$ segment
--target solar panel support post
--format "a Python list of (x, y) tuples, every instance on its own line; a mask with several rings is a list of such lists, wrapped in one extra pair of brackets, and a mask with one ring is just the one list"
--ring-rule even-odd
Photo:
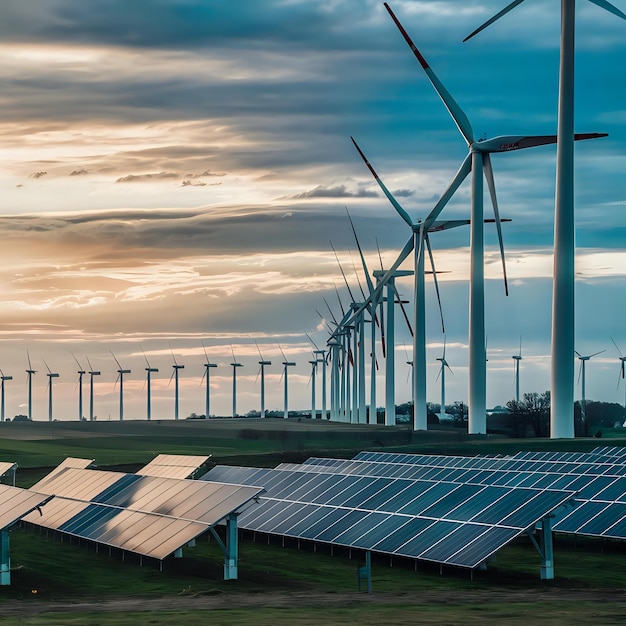
[(554, 562), (553, 545), (552, 522), (552, 515), (546, 515), (537, 526), (539, 533), (539, 544), (533, 534), (532, 530), (526, 531), (533, 545), (541, 557), (541, 580), (554, 580)]
[(182, 558), (183, 556), (183, 552), (182, 547), (180, 547), (175, 550), (174, 555), (175, 558)]
[(365, 564), (357, 566), (357, 576), (358, 590), (360, 593), (361, 587), (361, 581), (366, 579), (367, 585), (367, 593), (372, 594), (371, 570), (371, 551), (365, 551)]
[(237, 514), (232, 513), (227, 517), (226, 524), (226, 546), (224, 565), (224, 580), (236, 580), (238, 577), (237, 567), (238, 547), (238, 535)]
[(0, 536), (0, 585), (10, 585), (11, 581), (10, 570), (10, 560), (9, 537), (9, 533), (7, 529), (2, 529)]

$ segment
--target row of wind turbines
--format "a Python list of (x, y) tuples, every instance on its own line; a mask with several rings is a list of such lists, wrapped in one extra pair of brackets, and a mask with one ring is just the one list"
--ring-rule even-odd
[[(424, 247), (428, 250), (438, 297), (438, 290), (429, 233), (466, 224), (470, 226), (469, 363), (469, 409), (468, 430), (470, 434), (486, 433), (486, 365), (483, 180), (486, 180), (493, 207), (502, 262), (505, 292), (508, 296), (508, 290), (501, 224), (490, 155), (551, 144), (557, 144), (557, 164), (555, 206), (554, 279), (552, 317), (551, 390), (552, 404), (550, 433), (552, 438), (570, 438), (574, 436), (574, 261), (574, 141), (605, 137), (600, 133), (574, 134), (574, 34), (575, 0), (561, 0), (562, 23), (557, 134), (538, 136), (506, 135), (483, 139), (476, 137), (468, 117), (438, 77), (388, 4), (384, 6), (454, 121), (468, 147), (468, 153), (452, 181), (424, 220), (415, 222), (386, 187), (354, 139), (354, 146), (389, 201), (411, 230), (412, 235), (389, 270), (380, 272), (375, 288), (364, 265), (370, 293), (359, 304), (353, 300), (351, 309), (331, 331), (328, 346), (331, 356), (331, 416), (344, 416), (350, 403), (361, 422), (366, 412), (365, 396), (364, 333), (365, 314), (369, 313), (372, 329), (372, 355), (371, 378), (375, 378), (375, 311), (383, 299), (383, 288), (387, 288), (387, 341), (393, 346), (393, 308), (396, 301), (394, 281), (398, 276), (401, 263), (413, 252), (414, 301), (413, 316), (413, 375), (414, 429), (419, 430), (427, 428), (426, 389), (426, 360), (424, 266)], [(438, 221), (439, 216), (460, 185), (471, 173), (471, 204), (470, 219), (466, 221)], [(386, 423), (391, 423), (394, 403), (394, 359), (386, 359)], [(468, 36), (465, 42), (519, 5), (524, 0), (515, 0)], [(624, 20), (626, 15), (606, 0), (589, 0)], [(346, 354), (349, 362), (353, 359), (352, 398), (348, 389)], [(376, 401), (370, 398), (370, 408), (376, 406)], [(520, 353), (515, 366), (519, 372)], [(352, 336), (353, 356), (349, 345)]]

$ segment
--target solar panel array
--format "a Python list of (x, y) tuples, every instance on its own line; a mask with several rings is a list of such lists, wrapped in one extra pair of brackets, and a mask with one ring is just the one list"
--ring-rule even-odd
[(48, 475), (31, 488), (31, 491), (56, 497), (43, 511), (43, 515), (31, 513), (24, 518), (28, 522), (99, 543), (162, 560), (253, 499), (261, 492), (261, 488), (158, 477), (66, 467)]
[(156, 458), (135, 473), (139, 475), (185, 479), (193, 476), (200, 467), (208, 462), (210, 456), (175, 455), (159, 454)]
[(341, 474), (331, 470), (315, 471), (315, 466), (306, 464), (295, 469), (279, 468), (273, 470), (238, 467), (217, 466), (202, 478), (241, 484), (264, 486), (266, 492), (259, 500), (259, 506), (244, 511), (239, 518), (239, 526), (244, 529), (409, 557), (474, 569), (502, 547), (533, 526), (547, 514), (570, 500), (573, 491), (519, 488), (390, 477)]
[[(362, 452), (351, 461), (309, 458), (305, 464), (314, 467), (312, 471), (373, 476), (387, 476), (436, 480), (443, 479), (461, 483), (572, 490), (576, 492), (572, 507), (559, 512), (553, 529), (558, 532), (616, 539), (626, 539), (626, 456), (618, 454), (620, 449), (603, 448), (593, 453), (547, 452), (522, 452), (507, 458), (479, 457), (462, 457), (431, 455), (414, 455), (379, 452)], [(291, 470), (299, 466), (288, 465)]]

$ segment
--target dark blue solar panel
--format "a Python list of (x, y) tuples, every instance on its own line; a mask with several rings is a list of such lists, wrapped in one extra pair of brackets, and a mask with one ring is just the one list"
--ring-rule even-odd
[(436, 521), (397, 549), (394, 553), (409, 556), (416, 556), (420, 558), (422, 553), (429, 549), (436, 543), (452, 533), (455, 529), (459, 528), (463, 525), (455, 522), (441, 521)]
[(520, 530), (498, 527), (487, 527), (486, 531), (476, 539), (464, 547), (458, 552), (447, 559), (447, 563), (454, 565), (473, 568), (484, 562), (502, 546), (507, 544), (519, 534)]
[(379, 542), (372, 547), (375, 550), (388, 553), (394, 553), (404, 544), (416, 535), (433, 524), (434, 520), (429, 520), (422, 518), (407, 518), (407, 523), (401, 526), (396, 530), (392, 532)]
[(438, 562), (445, 562), (471, 542), (476, 539), (487, 531), (488, 527), (482, 525), (472, 524), (466, 524), (457, 528), (445, 536), (445, 541), (440, 541), (422, 553), (419, 558)]
[(553, 527), (557, 532), (576, 533), (580, 527), (599, 514), (608, 508), (609, 504), (607, 503), (587, 501), (588, 502), (575, 503), (571, 512), (567, 515), (555, 523)]

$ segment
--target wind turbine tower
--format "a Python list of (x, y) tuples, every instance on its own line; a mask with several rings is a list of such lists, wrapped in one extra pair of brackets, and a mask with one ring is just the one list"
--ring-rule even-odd
[(122, 422), (124, 418), (124, 402), (123, 391), (124, 375), (132, 373), (130, 369), (124, 369), (112, 351), (110, 351), (118, 367), (117, 371), (118, 373), (118, 377), (115, 383), (119, 382), (120, 389), (119, 408), (119, 418)]
[(284, 359), (282, 363), (284, 367), (283, 371), (284, 383), (284, 419), (288, 419), (288, 368), (295, 365), (297, 363), (288, 361), (283, 351), (281, 346), (279, 344), (279, 348)]
[[(205, 365), (204, 363), (205, 371), (203, 375), (203, 381), (206, 377), (206, 386), (205, 409), (205, 418), (209, 420), (210, 412), (210, 368), (216, 368), (217, 364), (210, 362), (203, 341), (202, 344), (206, 360)], [(202, 379), (201, 382), (202, 385)]]
[(438, 377), (442, 378), (441, 379), (441, 396), (440, 419), (442, 422), (445, 421), (445, 374), (446, 367), (452, 373), (453, 373), (447, 361), (445, 356), (446, 348), (446, 339), (444, 336), (444, 343), (442, 357), (438, 357), (436, 360), (440, 361), (441, 365)]
[(53, 373), (50, 369), (45, 360), (44, 363), (48, 371), (47, 375), (49, 379), (48, 387), (49, 395), (49, 421), (52, 422), (53, 420), (53, 397), (52, 384), (53, 378), (59, 378), (59, 373)]
[(176, 422), (179, 418), (179, 370), (184, 368), (186, 366), (178, 364), (175, 358), (172, 348), (170, 347), (174, 363), (172, 364), (173, 370), (172, 375), (170, 379), (170, 384), (173, 377), (175, 380), (175, 408), (174, 414)]
[(94, 370), (88, 358), (87, 359), (90, 370), (89, 372), (90, 378), (90, 404), (89, 402), (90, 410), (90, 421), (94, 421), (94, 377), (101, 375), (101, 372)]
[(579, 378), (581, 382), (581, 401), (580, 405), (581, 411), (581, 420), (586, 430), (587, 423), (586, 418), (586, 362), (595, 356), (596, 356), (606, 351), (604, 350), (583, 357), (579, 352), (575, 351), (581, 363), (580, 365)]
[(0, 369), (0, 421), (5, 422), (5, 381), (14, 379), (9, 375), (5, 375)]
[[(619, 354), (620, 366), (620, 371), (618, 377), (618, 386), (619, 388), (620, 378), (624, 381), (625, 375), (625, 368), (626, 358), (621, 352), (621, 351), (612, 337), (611, 339), (617, 350)], [(626, 411), (626, 383), (625, 385), (625, 392), (624, 407)]]
[(78, 396), (78, 413), (79, 421), (82, 421), (83, 417), (83, 377), (86, 372), (81, 365), (74, 354), (72, 352), (72, 355), (79, 368), (78, 373), (79, 377), (77, 385), (79, 393)]
[(231, 345), (231, 350), (233, 357), (233, 362), (230, 364), (233, 368), (233, 380), (232, 389), (233, 393), (232, 402), (232, 416), (233, 418), (237, 416), (236, 403), (236, 393), (237, 389), (236, 380), (236, 373), (238, 367), (242, 367), (241, 363), (237, 362), (232, 344)]
[(265, 400), (265, 366), (271, 365), (271, 361), (265, 360), (262, 355), (260, 348), (255, 341), (259, 355), (261, 360), (258, 362), (260, 366), (259, 373), (261, 381), (260, 388), (260, 392), (261, 396), (260, 400), (261, 402), (260, 417), (264, 419), (266, 415)]
[(520, 362), (522, 358), (521, 337), (520, 340), (520, 346), (518, 355), (513, 355), (512, 358), (514, 361), (515, 383), (515, 399), (518, 404), (520, 399), (519, 378), (519, 372)]
[(147, 395), (147, 421), (151, 421), (151, 374), (159, 372), (158, 368), (151, 367), (149, 362), (145, 353), (142, 348), (147, 366), (145, 369), (147, 373), (146, 383)]
[(33, 370), (29, 354), (27, 350), (28, 368), (26, 371), (27, 375), (28, 391), (28, 419), (32, 421), (32, 375), (36, 374), (36, 370)]
[(317, 419), (316, 396), (316, 373), (318, 361), (315, 359), (308, 362), (312, 365), (310, 380), (311, 382), (311, 419)]

